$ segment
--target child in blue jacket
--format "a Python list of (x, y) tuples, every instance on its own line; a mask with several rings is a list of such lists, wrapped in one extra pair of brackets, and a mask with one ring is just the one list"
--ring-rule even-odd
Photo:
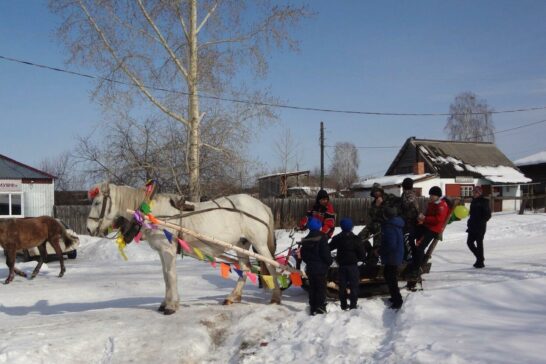
[(402, 263), (404, 255), (404, 238), (403, 233), (404, 221), (400, 216), (396, 216), (396, 209), (389, 207), (384, 208), (385, 222), (383, 222), (381, 227), (382, 239), (382, 243), (379, 252), (381, 257), (381, 261), (384, 266), (384, 277), (387, 284), (391, 296), (390, 301), (392, 302), (391, 309), (399, 309), (402, 305), (403, 301), (401, 296), (397, 278), (398, 268)]

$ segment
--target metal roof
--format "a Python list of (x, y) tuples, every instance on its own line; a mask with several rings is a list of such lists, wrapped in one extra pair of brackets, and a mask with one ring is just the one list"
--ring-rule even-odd
[(16, 161), (10, 158), (0, 154), (0, 179), (45, 179), (55, 179), (56, 177), (32, 167)]
[(413, 160), (422, 160), (428, 165), (431, 172), (438, 175), (442, 178), (453, 178), (459, 176), (471, 176), (477, 178), (485, 178), (495, 182), (525, 182), (529, 181), (507, 157), (492, 143), (437, 140), (417, 139), (412, 137), (408, 139), (387, 171), (386, 175), (392, 174), (403, 155), (411, 146), (414, 151)]

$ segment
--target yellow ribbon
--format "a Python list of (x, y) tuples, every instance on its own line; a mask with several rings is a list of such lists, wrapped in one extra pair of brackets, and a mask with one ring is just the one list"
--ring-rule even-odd
[(125, 249), (126, 244), (123, 238), (123, 236), (119, 235), (116, 241), (118, 246), (118, 250), (123, 259), (127, 262), (128, 258), (124, 252), (124, 247)]

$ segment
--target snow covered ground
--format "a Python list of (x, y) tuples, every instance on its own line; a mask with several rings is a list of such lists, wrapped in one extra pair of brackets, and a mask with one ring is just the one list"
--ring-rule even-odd
[[(448, 225), (444, 242), (440, 243), (432, 260), (432, 272), (425, 276), (424, 291), (412, 293), (402, 291), (406, 303), (398, 313), (388, 309), (381, 298), (361, 299), (357, 310), (342, 312), (336, 302), (329, 302), (327, 315), (311, 317), (306, 314), (306, 292), (293, 286), (284, 292), (283, 305), (268, 305), (270, 294), (248, 282), (243, 303), (225, 307), (219, 304), (235, 285), (235, 273), (230, 281), (222, 279), (218, 270), (205, 263), (187, 258), (178, 261), (181, 308), (175, 315), (165, 316), (155, 311), (165, 294), (159, 258), (145, 243), (130, 245), (126, 251), (130, 261), (121, 260), (114, 241), (82, 236), (77, 260), (68, 260), (66, 277), (58, 279), (59, 266), (56, 261), (44, 266), (39, 276), (32, 281), (17, 276), (12, 284), (0, 286), (0, 363), (287, 363), (291, 362), (356, 363), (546, 363), (546, 214), (515, 215), (503, 213), (493, 215), (486, 237), (486, 268), (479, 270), (472, 267), (474, 260), (466, 246), (465, 221)], [(280, 248), (289, 244), (287, 232), (277, 231)], [(18, 267), (30, 273), (36, 263), (18, 263)], [(0, 273), (2, 281), (7, 275), (7, 267), (1, 266)]]

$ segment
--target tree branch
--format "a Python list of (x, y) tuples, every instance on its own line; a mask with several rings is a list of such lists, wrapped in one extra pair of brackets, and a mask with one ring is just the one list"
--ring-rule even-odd
[(189, 122), (182, 116), (172, 111), (165, 106), (148, 91), (140, 80), (140, 79), (135, 76), (119, 58), (107, 39), (102, 30), (91, 15), (86, 7), (81, 0), (79, 0), (80, 7), (86, 15), (89, 21), (114, 59), (119, 65), (121, 69), (135, 84), (144, 95), (157, 107), (163, 112), (178, 121), (189, 127)]
[(159, 37), (160, 43), (165, 49), (181, 73), (183, 74), (184, 78), (188, 79), (188, 73), (187, 71), (171, 48), (151, 17), (147, 11), (142, 3), (142, 0), (137, 0), (140, 8), (144, 16), (158, 37)]
[(211, 15), (214, 13), (218, 6), (220, 1), (217, 1), (210, 10), (204, 18), (199, 26), (197, 27), (196, 34), (198, 34), (203, 26), (205, 25)]

